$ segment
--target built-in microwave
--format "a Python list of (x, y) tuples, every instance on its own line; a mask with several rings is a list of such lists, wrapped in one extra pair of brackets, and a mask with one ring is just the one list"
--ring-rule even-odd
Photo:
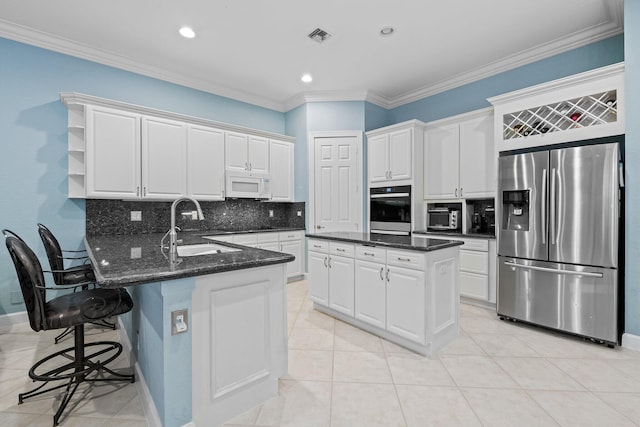
[(226, 192), (225, 196), (231, 198), (271, 199), (271, 178), (269, 174), (261, 173), (247, 172), (231, 170), (226, 170), (226, 184), (225, 186)]
[(404, 235), (409, 235), (411, 231), (411, 186), (396, 186), (392, 187), (370, 188), (370, 224), (370, 233)]

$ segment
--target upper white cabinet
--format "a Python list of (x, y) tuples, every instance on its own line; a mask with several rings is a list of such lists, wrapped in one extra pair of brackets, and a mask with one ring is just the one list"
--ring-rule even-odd
[[(86, 197), (128, 199), (141, 197), (141, 175), (140, 152), (141, 148), (140, 115), (133, 113), (106, 108), (88, 106), (85, 111), (86, 119), (86, 127), (85, 131), (86, 143), (85, 164), (77, 170), (86, 169)], [(77, 197), (84, 197), (84, 190), (77, 188)]]
[(157, 200), (173, 200), (180, 197), (186, 193), (187, 182), (186, 177), (186, 150), (187, 128), (186, 123), (152, 117), (142, 116), (142, 197)]
[(194, 125), (189, 125), (187, 132), (187, 195), (198, 200), (224, 200), (224, 180), (225, 136), (224, 131), (217, 129)]
[(451, 199), (493, 197), (496, 191), (495, 156), (493, 145), (493, 115), (490, 108), (441, 120), (427, 124), (425, 131), (424, 171), (424, 198), (432, 200), (437, 199)]
[(414, 179), (421, 170), (420, 166), (415, 161), (415, 155), (422, 153), (422, 123), (414, 120), (396, 125), (367, 132), (368, 148), (368, 167), (369, 181), (372, 186), (389, 185), (411, 185)]
[(225, 140), (226, 158), (225, 165), (227, 170), (234, 170), (267, 173), (269, 172), (269, 140), (266, 138), (233, 132), (226, 132), (226, 142)]
[(290, 142), (274, 140), (269, 140), (269, 154), (270, 164), (269, 169), (271, 172), (271, 201), (288, 202), (293, 200), (294, 196), (294, 145)]
[(74, 198), (107, 198), (129, 200), (171, 200), (187, 195), (200, 200), (224, 200), (225, 168), (262, 173), (273, 170), (272, 189), (274, 201), (293, 201), (294, 138), (212, 121), (76, 93), (60, 93), (61, 100), (68, 107), (68, 196)]
[(597, 138), (625, 133), (624, 63), (618, 63), (487, 99), (493, 104), (495, 112), (494, 132), (495, 133), (496, 152)]

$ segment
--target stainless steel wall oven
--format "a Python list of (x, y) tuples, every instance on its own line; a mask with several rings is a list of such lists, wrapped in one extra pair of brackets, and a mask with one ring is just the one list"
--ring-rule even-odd
[(370, 188), (370, 232), (375, 233), (404, 235), (409, 235), (411, 232), (411, 186), (396, 186), (392, 187)]

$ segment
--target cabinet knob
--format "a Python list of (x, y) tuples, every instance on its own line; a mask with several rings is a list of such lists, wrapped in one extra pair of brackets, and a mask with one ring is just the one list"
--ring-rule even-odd
[(321, 225), (317, 225), (316, 227), (317, 229), (321, 229), (325, 227)]

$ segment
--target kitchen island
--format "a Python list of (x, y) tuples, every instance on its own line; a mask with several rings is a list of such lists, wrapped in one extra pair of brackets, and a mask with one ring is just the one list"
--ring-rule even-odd
[[(175, 256), (160, 248), (161, 233), (129, 235), (85, 236), (85, 242), (99, 285), (105, 287), (127, 287), (134, 301), (134, 310), (121, 318), (125, 333), (121, 335), (124, 347), (129, 348), (139, 381), (143, 384), (139, 393), (151, 424), (173, 427), (189, 424), (201, 426), (220, 424), (276, 395), (278, 391), (278, 378), (287, 373), (286, 264), (295, 258), (291, 255), (212, 240), (218, 232), (180, 232), (182, 253), (201, 253), (212, 247), (216, 252), (194, 256)], [(177, 326), (171, 312), (186, 312), (183, 324)]]
[(314, 308), (318, 310), (424, 355), (432, 356), (459, 335), (459, 247), (463, 242), (451, 240), (433, 239), (415, 237), (351, 232), (308, 233), (308, 266), (310, 298), (314, 303)]

